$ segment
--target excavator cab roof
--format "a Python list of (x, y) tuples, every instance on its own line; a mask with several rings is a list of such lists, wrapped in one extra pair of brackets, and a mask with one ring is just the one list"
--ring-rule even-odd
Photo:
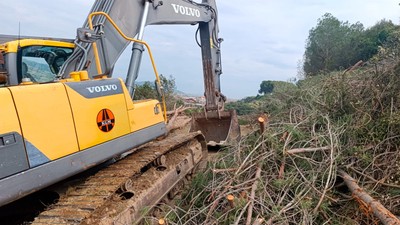
[(73, 49), (75, 45), (73, 43), (61, 41), (54, 40), (40, 39), (21, 39), (17, 40), (13, 40), (0, 44), (0, 50), (2, 50), (6, 53), (15, 52), (17, 52), (19, 48), (23, 47), (32, 46), (49, 46), (60, 47), (71, 48)]
[(74, 41), (74, 39), (54, 38), (50, 37), (28, 36), (10, 35), (8, 35), (0, 34), (0, 44), (3, 44), (7, 42), (19, 40), (28, 39), (46, 40), (49, 40), (62, 42), (73, 43)]

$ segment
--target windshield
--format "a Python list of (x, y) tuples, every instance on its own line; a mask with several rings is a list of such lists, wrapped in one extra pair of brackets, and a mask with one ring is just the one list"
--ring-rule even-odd
[(59, 70), (62, 65), (71, 54), (74, 49), (62, 47), (44, 46), (29, 46), (22, 49), (21, 52), (20, 77), (24, 78), (28, 78), (34, 82), (42, 83), (54, 81), (55, 77), (59, 71)]

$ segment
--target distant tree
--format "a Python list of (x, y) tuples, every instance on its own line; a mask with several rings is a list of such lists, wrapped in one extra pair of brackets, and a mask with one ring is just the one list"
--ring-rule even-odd
[(166, 95), (170, 95), (174, 94), (175, 90), (176, 90), (176, 86), (175, 79), (171, 74), (168, 79), (167, 77), (166, 77), (161, 74), (160, 77), (161, 84), (163, 88)]
[(267, 80), (269, 81), (262, 81), (261, 85), (260, 83), (260, 88), (258, 92), (261, 94), (265, 94), (272, 93), (273, 89), (274, 89), (274, 85), (273, 81)]
[(256, 95), (258, 96), (252, 96), (246, 97), (239, 101), (241, 101), (245, 103), (249, 103), (253, 101), (261, 99), (262, 96), (260, 95)]
[(151, 99), (157, 99), (157, 97), (158, 97), (153, 84), (151, 82), (147, 81), (141, 85), (137, 85), (135, 89), (134, 99), (136, 100)]
[(392, 37), (394, 32), (398, 29), (398, 26), (397, 26), (391, 22), (393, 21), (383, 19), (375, 24), (375, 25), (369, 28), (365, 31), (366, 35), (370, 40), (374, 42), (375, 46), (383, 45), (385, 43)]
[(378, 53), (378, 48), (384, 46), (386, 48), (396, 49), (400, 44), (397, 35), (400, 26), (395, 25), (389, 20), (381, 20), (372, 27), (367, 29), (359, 22), (352, 24), (340, 21), (329, 13), (325, 13), (318, 21), (317, 26), (311, 29), (307, 40), (306, 49), (304, 55), (303, 67), (302, 67), (305, 77), (314, 76), (321, 73), (344, 69), (349, 67), (361, 60), (367, 61)]
[[(162, 75), (160, 75), (161, 86), (165, 96), (167, 104), (167, 108), (169, 109), (173, 108), (174, 104), (179, 100), (175, 98), (175, 94), (176, 87), (175, 80), (172, 75), (168, 78)], [(155, 88), (155, 84), (151, 82), (147, 81), (144, 84), (136, 86), (135, 91), (134, 99), (136, 100), (151, 99), (158, 99), (159, 97), (157, 92)]]
[(240, 100), (241, 101), (231, 102), (227, 103), (226, 105), (226, 109), (229, 110), (233, 109), (236, 110), (237, 114), (240, 115), (247, 115), (253, 113), (257, 111), (251, 104), (244, 102)]
[(291, 89), (296, 88), (296, 85), (295, 84), (291, 82), (281, 81), (272, 81), (274, 87), (273, 90), (274, 94), (276, 92), (285, 92)]
[(392, 23), (392, 21), (388, 20), (382, 20), (378, 22), (373, 26), (369, 28), (365, 31), (365, 35), (367, 38), (369, 42), (369, 49), (366, 50), (365, 54), (368, 54), (369, 57), (371, 57), (378, 53), (378, 51), (379, 47), (390, 48), (388, 49), (396, 50), (398, 49), (399, 43), (398, 35), (399, 26)]
[(162, 75), (160, 75), (160, 79), (161, 83), (164, 93), (166, 101), (167, 109), (171, 111), (177, 102), (177, 106), (178, 106), (184, 103), (178, 99), (176, 95), (175, 96), (176, 86), (175, 79), (171, 74), (168, 78)]
[(361, 23), (350, 24), (347, 22), (342, 22), (327, 12), (326, 14), (319, 19), (316, 27), (311, 29), (307, 41), (303, 67), (306, 77), (315, 75), (321, 72), (327, 72), (344, 68), (346, 68), (360, 60), (358, 56), (359, 52), (358, 50), (362, 45), (362, 41), (364, 28)]

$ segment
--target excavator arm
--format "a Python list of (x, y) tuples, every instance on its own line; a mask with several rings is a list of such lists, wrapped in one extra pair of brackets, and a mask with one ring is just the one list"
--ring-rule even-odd
[[(99, 12), (103, 12), (109, 15), (113, 20), (122, 33), (130, 37), (134, 37), (138, 40), (143, 40), (145, 28), (148, 25), (181, 24), (199, 25), (200, 43), (202, 55), (205, 91), (206, 103), (205, 109), (208, 111), (218, 110), (218, 104), (224, 100), (224, 96), (220, 92), (220, 81), (219, 77), (222, 72), (221, 68), (220, 45), (222, 39), (218, 38), (217, 12), (216, 5), (214, 0), (203, 0), (202, 4), (189, 0), (135, 0), (131, 1), (97, 0), (89, 13)], [(112, 76), (112, 72), (115, 64), (119, 57), (128, 45), (129, 41), (120, 36), (112, 23), (105, 16), (99, 15), (93, 17), (93, 31), (90, 28), (88, 19), (84, 24), (82, 28), (78, 29), (77, 36), (75, 43), (76, 47), (73, 54), (69, 58), (60, 70), (59, 74), (59, 78), (68, 78), (72, 71), (88, 70), (90, 76), (103, 75)], [(143, 44), (135, 42), (132, 47), (132, 53), (125, 83), (132, 97), (133, 96), (135, 81), (138, 77), (142, 54), (144, 50)]]

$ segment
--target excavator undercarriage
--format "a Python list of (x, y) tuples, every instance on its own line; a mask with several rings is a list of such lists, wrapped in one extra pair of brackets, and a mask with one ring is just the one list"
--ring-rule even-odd
[(61, 195), (59, 201), (38, 215), (33, 222), (32, 225), (67, 224), (134, 224), (140, 221), (158, 203), (172, 191), (175, 186), (195, 171), (203, 167), (207, 157), (207, 150), (204, 137), (199, 131), (185, 134), (173, 135), (162, 140), (155, 141), (133, 150), (123, 158), (96, 173), (77, 185), (69, 187), (67, 191)]

